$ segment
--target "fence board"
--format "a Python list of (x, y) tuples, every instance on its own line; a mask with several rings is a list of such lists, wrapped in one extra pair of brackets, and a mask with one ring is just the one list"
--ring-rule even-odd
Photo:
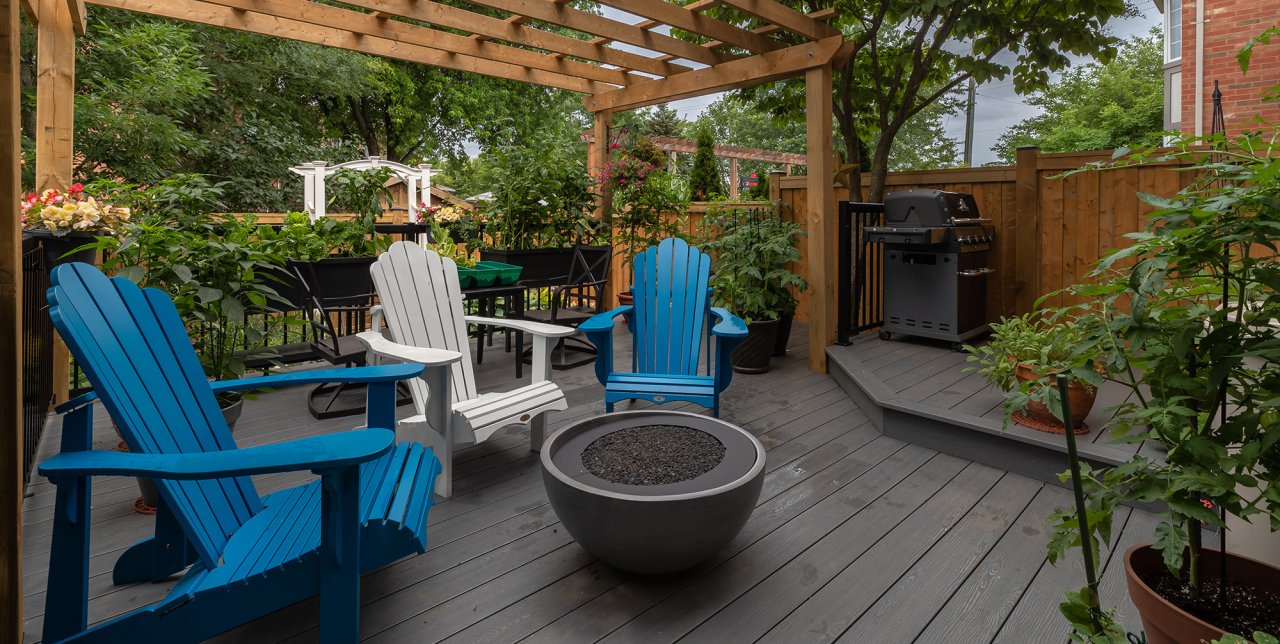
[[(1140, 230), (1151, 208), (1138, 198), (1139, 191), (1170, 197), (1191, 180), (1193, 175), (1171, 161), (1148, 167), (1079, 173), (1063, 177), (1063, 173), (1092, 162), (1111, 160), (1111, 151), (1041, 154), (1032, 149), (1018, 158), (1028, 165), (890, 173), (886, 180), (886, 193), (907, 189), (930, 188), (973, 193), (982, 215), (992, 220), (998, 235), (990, 259), (996, 272), (989, 287), (988, 314), (991, 319), (1023, 312), (1040, 296), (1084, 280), (1100, 256), (1128, 244), (1126, 234)], [(778, 177), (778, 195), (784, 211), (803, 211), (805, 203), (805, 177)], [(1046, 306), (1063, 305), (1069, 299), (1059, 296), (1046, 301)], [(798, 267), (802, 276), (812, 269), (804, 258)], [(1018, 289), (1024, 282), (1031, 291), (1029, 298)], [(837, 189), (837, 199), (845, 199), (847, 192)]]

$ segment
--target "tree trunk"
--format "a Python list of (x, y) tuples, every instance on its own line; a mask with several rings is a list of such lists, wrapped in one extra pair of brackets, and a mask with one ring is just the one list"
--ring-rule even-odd
[(875, 148), (871, 164), (871, 177), (868, 197), (869, 202), (878, 203), (883, 202), (888, 170), (890, 152), (893, 138), (897, 132), (896, 128), (890, 131), (882, 132)]
[(842, 138), (845, 148), (845, 161), (854, 166), (850, 173), (850, 201), (863, 202), (862, 181), (862, 144), (858, 136), (855, 125), (851, 123), (846, 125), (843, 119), (839, 119)]
[(369, 156), (381, 156), (378, 138), (369, 121), (366, 101), (362, 99), (358, 101), (354, 99), (348, 99), (349, 108), (353, 119), (364, 141)]

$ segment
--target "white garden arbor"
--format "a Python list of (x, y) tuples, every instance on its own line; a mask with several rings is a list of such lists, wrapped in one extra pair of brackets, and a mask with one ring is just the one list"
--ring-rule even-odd
[[(828, 23), (836, 11), (825, 8), (806, 14), (772, 0), (599, 0), (634, 16), (639, 22), (615, 19), (570, 6), (567, 0), (471, 0), (461, 7), (432, 0), (343, 0), (340, 4), (310, 0), (0, 0), (0, 128), (0, 204), (0, 318), (0, 471), (7, 476), (0, 484), (0, 641), (20, 641), (22, 636), (22, 362), (22, 311), (21, 224), (17, 206), (21, 193), (20, 11), (35, 25), (38, 36), (35, 141), (35, 190), (69, 187), (75, 162), (74, 125), (76, 39), (87, 31), (86, 4), (122, 9), (574, 91), (583, 94), (584, 107), (593, 113), (596, 140), (607, 141), (614, 112), (803, 76), (806, 88), (808, 198), (804, 209), (810, 270), (809, 357), (811, 369), (826, 371), (825, 348), (836, 339), (836, 223), (832, 129), (832, 69), (852, 57), (854, 44)], [(598, 145), (590, 162), (594, 170), (609, 160), (609, 146)], [(66, 365), (54, 363), (54, 378), (67, 381)], [(669, 35), (672, 28), (690, 35), (683, 40)], [(313, 184), (312, 204), (321, 205)]]
[(415, 167), (374, 156), (332, 165), (324, 161), (315, 161), (292, 167), (290, 171), (304, 178), (304, 207), (313, 222), (327, 215), (326, 179), (342, 170), (366, 171), (384, 168), (392, 170), (407, 186), (407, 201), (408, 221), (416, 222), (419, 207), (426, 209), (432, 207), (431, 181), (433, 176), (442, 172), (428, 164), (420, 164)]

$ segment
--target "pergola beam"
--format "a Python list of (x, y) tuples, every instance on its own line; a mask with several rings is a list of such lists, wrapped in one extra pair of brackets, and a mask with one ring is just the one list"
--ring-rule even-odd
[(723, 0), (723, 3), (812, 40), (817, 40), (840, 35), (838, 30), (823, 22), (772, 0)]
[(81, 36), (85, 35), (87, 27), (87, 11), (85, 5), (84, 0), (65, 0), (71, 18), (74, 31), (76, 35)]
[(473, 38), (497, 40), (588, 60), (593, 60), (620, 68), (634, 70), (660, 76), (668, 76), (693, 69), (683, 65), (673, 64), (630, 52), (624, 52), (555, 33), (522, 25), (527, 18), (520, 16), (512, 16), (505, 20), (428, 0), (343, 0), (345, 4), (474, 34)]
[[(767, 35), (767, 33), (775, 33), (787, 30), (770, 22), (763, 27), (758, 27), (751, 29), (751, 33), (757, 33), (761, 36)], [(810, 18), (817, 20), (828, 20), (836, 16), (836, 9), (818, 9), (817, 12), (806, 14)], [(723, 47), (727, 43), (718, 40), (714, 40), (709, 42), (703, 42), (703, 46), (709, 49), (716, 49), (716, 47)]]
[(557, 25), (581, 32), (710, 65), (715, 65), (731, 59), (723, 53), (706, 49), (697, 44), (582, 11), (547, 0), (469, 0), (473, 4), (489, 7), (543, 22)]
[(518, 65), (616, 85), (626, 85), (632, 80), (626, 72), (574, 61), (555, 58), (541, 53), (488, 42), (483, 42), (449, 32), (392, 20), (374, 15), (317, 3), (294, 0), (204, 0), (208, 3), (246, 11), (252, 11), (330, 28), (347, 30), (362, 35), (379, 37), (398, 42), (423, 46), (494, 61)]
[[(727, 158), (787, 165), (805, 165), (808, 157), (804, 154), (728, 145), (714, 145), (713, 152), (717, 158)], [(647, 137), (661, 151), (671, 153), (692, 154), (697, 152), (696, 141), (674, 137)], [(594, 145), (596, 140), (592, 130), (584, 130), (579, 139), (590, 146)]]
[(391, 58), (585, 93), (607, 90), (613, 86), (563, 74), (465, 55), (379, 37), (357, 35), (348, 30), (325, 27), (251, 11), (240, 10), (196, 0), (89, 0), (92, 4), (289, 39)]
[(669, 78), (647, 81), (584, 98), (584, 105), (588, 111), (632, 109), (665, 102), (750, 86), (794, 76), (809, 69), (827, 64), (839, 49), (843, 41), (842, 37), (836, 36), (763, 54), (738, 59), (708, 68), (683, 73)]
[(660, 23), (708, 37), (730, 45), (758, 53), (776, 50), (782, 48), (783, 44), (747, 30), (704, 15), (664, 0), (598, 0), (600, 4), (609, 6), (650, 19), (652, 23), (647, 22), (637, 26), (647, 29)]

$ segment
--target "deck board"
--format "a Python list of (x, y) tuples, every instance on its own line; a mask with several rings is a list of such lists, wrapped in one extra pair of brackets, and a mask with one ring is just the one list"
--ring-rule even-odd
[[(768, 451), (765, 479), (756, 511), (733, 544), (693, 570), (651, 579), (628, 574), (593, 559), (561, 528), (542, 487), (539, 461), (525, 432), (511, 432), (455, 454), (455, 496), (432, 507), (428, 521), (428, 552), (373, 571), (362, 579), (362, 638), (372, 641), (536, 642), (811, 641), (1035, 641), (1033, 635), (1057, 638), (1067, 630), (1056, 609), (1063, 589), (1083, 584), (1076, 561), (1053, 569), (1044, 562), (1044, 515), (1069, 498), (1063, 489), (880, 434), (872, 420), (829, 376), (808, 372), (805, 330), (799, 325), (786, 355), (765, 375), (736, 377), (723, 399), (724, 416), (756, 435)], [(104, 477), (94, 481), (89, 620), (104, 620), (163, 597), (176, 579), (157, 584), (111, 585), (110, 570), (121, 551), (150, 533), (152, 520), (132, 512), (137, 484), (130, 478)], [(896, 393), (954, 408), (977, 398), (990, 407), (959, 354), (926, 345), (879, 341), (866, 346), (865, 358)], [(348, 429), (361, 423), (359, 417), (315, 421), (305, 413), (303, 392), (282, 390), (249, 401), (236, 440), (245, 447)], [(24, 596), (27, 642), (39, 641), (55, 487), (35, 476), (25, 503)], [(223, 634), (217, 642), (310, 642), (317, 638), (318, 602), (312, 598)], [(591, 365), (552, 374), (565, 391), (571, 407), (550, 417), (552, 430), (604, 411)], [(475, 372), (482, 391), (512, 387), (514, 358), (497, 340)], [(1117, 549), (1148, 538), (1155, 517), (1126, 507), (1117, 515)], [(1102, 595), (1131, 624), (1118, 556), (1105, 560)], [(260, 492), (284, 488), (311, 478), (308, 474), (285, 473), (254, 478)], [(95, 422), (95, 448), (110, 449), (118, 440), (101, 412)], [(56, 421), (46, 433), (39, 453), (51, 456), (60, 433)], [(630, 361), (625, 330), (616, 349), (620, 366)], [(663, 408), (702, 411), (697, 405), (678, 403)], [(619, 409), (651, 407), (620, 403)]]

